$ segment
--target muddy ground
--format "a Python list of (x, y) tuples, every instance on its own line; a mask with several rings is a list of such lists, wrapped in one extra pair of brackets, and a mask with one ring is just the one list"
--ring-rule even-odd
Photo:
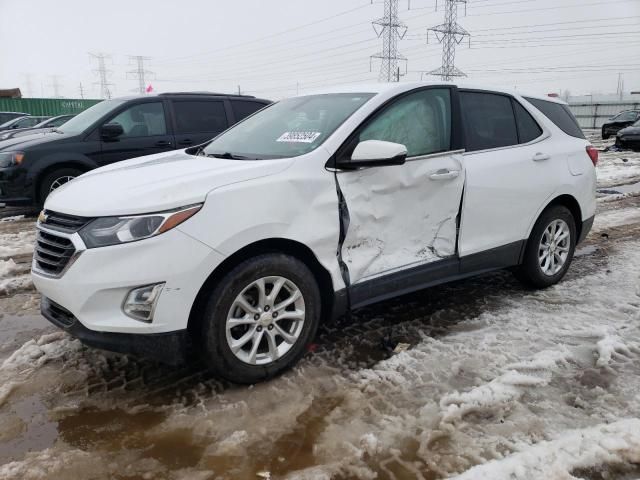
[[(640, 428), (634, 423), (640, 416), (640, 281), (640, 155), (617, 152), (602, 154), (598, 216), (592, 232), (580, 248), (564, 282), (545, 291), (526, 291), (509, 272), (499, 272), (419, 292), (357, 311), (351, 318), (323, 326), (312, 350), (294, 370), (273, 381), (251, 387), (234, 386), (211, 377), (200, 365), (173, 369), (153, 362), (87, 348), (47, 323), (38, 313), (39, 299), (28, 277), (35, 218), (4, 210), (0, 224), (0, 479), (178, 479), (327, 478), (432, 479), (468, 474), (463, 478), (640, 479)], [(579, 442), (579, 452), (569, 447)]]

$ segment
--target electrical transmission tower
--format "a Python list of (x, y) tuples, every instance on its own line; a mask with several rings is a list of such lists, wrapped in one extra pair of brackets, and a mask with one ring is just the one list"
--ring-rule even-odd
[(27, 74), (23, 74), (25, 80), (26, 90), (26, 95), (29, 97), (33, 97), (32, 75), (31, 73), (25, 73)]
[(51, 82), (50, 86), (52, 87), (54, 94), (53, 93), (53, 98), (62, 98), (60, 94), (60, 89), (59, 76), (57, 75), (51, 75), (50, 78), (51, 78)]
[(98, 67), (95, 71), (98, 75), (99, 81), (95, 83), (100, 85), (100, 92), (101, 98), (111, 99), (111, 92), (109, 87), (114, 85), (108, 81), (108, 74), (112, 72), (106, 69), (105, 60), (110, 57), (103, 53), (89, 53), (90, 56), (98, 60)]
[(138, 67), (134, 70), (128, 71), (127, 74), (132, 76), (138, 80), (138, 93), (143, 94), (146, 92), (146, 87), (145, 76), (155, 73), (144, 69), (144, 60), (150, 60), (150, 57), (138, 56), (129, 56), (130, 60), (135, 60)]
[(371, 56), (370, 61), (373, 59), (381, 59), (381, 64), (379, 77), (379, 81), (384, 82), (399, 81), (400, 71), (398, 63), (404, 61), (406, 70), (406, 57), (398, 53), (397, 45), (399, 40), (403, 38), (407, 31), (407, 26), (398, 19), (398, 0), (384, 0), (384, 17), (372, 22), (374, 30), (379, 38), (383, 38), (383, 47), (382, 52)]
[(466, 6), (467, 0), (445, 0), (445, 23), (429, 28), (427, 34), (427, 42), (428, 40), (428, 32), (431, 31), (435, 33), (437, 39), (443, 45), (442, 56), (442, 66), (427, 73), (431, 75), (439, 76), (445, 81), (451, 80), (452, 77), (466, 76), (462, 71), (455, 67), (455, 55), (456, 45), (460, 44), (465, 37), (471, 38), (469, 32), (457, 23), (458, 4), (462, 3)]

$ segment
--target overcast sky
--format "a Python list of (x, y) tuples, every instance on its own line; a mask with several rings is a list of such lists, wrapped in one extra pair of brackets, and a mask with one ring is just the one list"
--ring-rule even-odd
[[(53, 97), (53, 75), (57, 75), (62, 97), (78, 98), (82, 83), (86, 98), (99, 98), (97, 63), (88, 52), (110, 54), (107, 64), (114, 97), (136, 92), (137, 80), (127, 72), (136, 68), (128, 56), (143, 55), (150, 58), (146, 61), (147, 81), (158, 91), (202, 90), (226, 92), (237, 90), (273, 99), (302, 93), (324, 85), (377, 80), (380, 63), (373, 61), (370, 72), (370, 55), (380, 52), (382, 45), (369, 22), (383, 16), (382, 0), (275, 0), (145, 0), (110, 0), (106, 2), (83, 0), (0, 0), (0, 88), (20, 87), (25, 96)], [(465, 17), (464, 5), (459, 8), (459, 23), (472, 34), (471, 46), (465, 41), (457, 48), (456, 65), (468, 74), (468, 82), (508, 87), (540, 94), (568, 90), (573, 94), (616, 92), (619, 72), (623, 75), (625, 90), (640, 90), (640, 0), (469, 0)], [(409, 26), (405, 38), (399, 42), (399, 51), (408, 58), (407, 72), (401, 81), (420, 80), (423, 72), (439, 67), (442, 48), (431, 34), (427, 45), (426, 28), (443, 22), (443, 1), (427, 0), (399, 0), (400, 19)]]

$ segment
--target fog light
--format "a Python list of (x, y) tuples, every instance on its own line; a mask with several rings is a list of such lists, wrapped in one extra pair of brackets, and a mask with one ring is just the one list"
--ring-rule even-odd
[(164, 282), (133, 289), (129, 292), (123, 305), (123, 310), (126, 315), (137, 320), (147, 322), (152, 322), (157, 301), (165, 284)]

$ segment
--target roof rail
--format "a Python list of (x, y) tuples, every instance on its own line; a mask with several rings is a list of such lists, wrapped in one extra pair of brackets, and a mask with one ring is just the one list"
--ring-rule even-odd
[(224, 93), (213, 92), (203, 91), (197, 91), (193, 92), (166, 92), (157, 94), (161, 96), (180, 95), (186, 95), (184, 96), (193, 95), (210, 95), (221, 96), (236, 97), (251, 98), (255, 98), (255, 96), (249, 95), (232, 94)]

